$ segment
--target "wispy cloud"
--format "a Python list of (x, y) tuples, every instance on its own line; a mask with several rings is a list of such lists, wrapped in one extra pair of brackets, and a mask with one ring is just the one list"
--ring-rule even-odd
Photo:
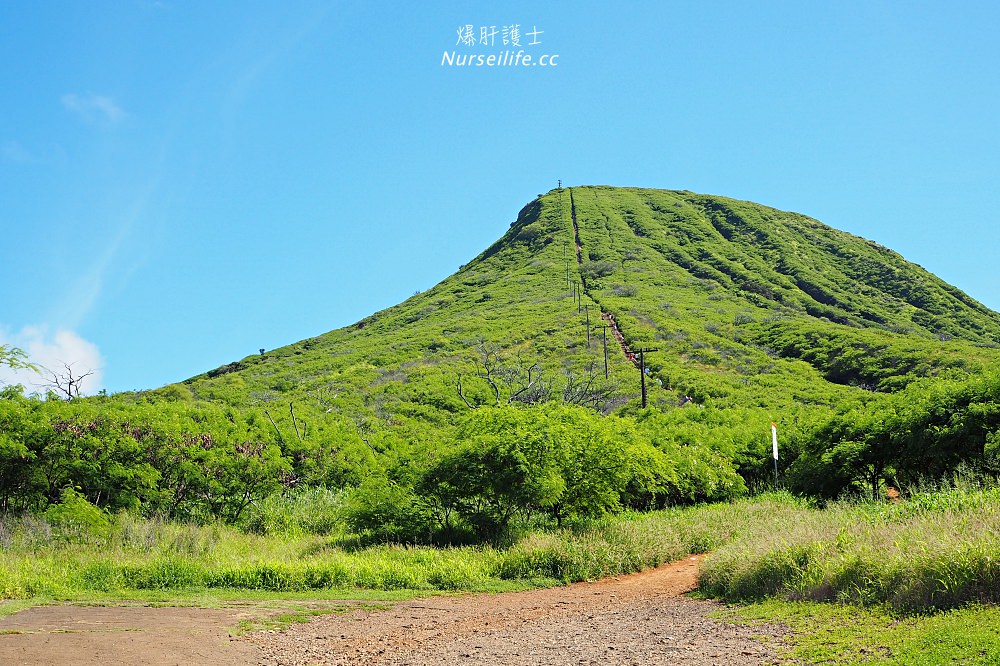
[(97, 346), (69, 329), (58, 329), (53, 332), (46, 326), (26, 326), (16, 333), (9, 333), (0, 326), (0, 344), (9, 344), (23, 349), (27, 353), (28, 361), (39, 367), (39, 372), (23, 369), (14, 371), (5, 366), (0, 366), (0, 386), (11, 384), (22, 384), (29, 390), (44, 390), (50, 383), (47, 379), (51, 374), (64, 375), (69, 367), (75, 378), (91, 372), (81, 382), (81, 394), (92, 394), (100, 390), (103, 372), (103, 359)]
[(146, 182), (143, 188), (134, 194), (123, 211), (117, 215), (116, 231), (107, 240), (102, 250), (89, 259), (89, 263), (82, 266), (65, 295), (62, 302), (50, 316), (50, 320), (60, 322), (72, 328), (79, 327), (89, 315), (102, 296), (107, 280), (107, 275), (113, 268), (122, 248), (133, 235), (134, 228), (141, 224), (146, 215), (150, 200), (157, 190), (158, 178), (153, 178)]
[(80, 116), (88, 122), (101, 122), (113, 125), (117, 124), (124, 120), (128, 115), (116, 101), (110, 97), (91, 93), (83, 95), (69, 93), (61, 96), (61, 101), (64, 107)]

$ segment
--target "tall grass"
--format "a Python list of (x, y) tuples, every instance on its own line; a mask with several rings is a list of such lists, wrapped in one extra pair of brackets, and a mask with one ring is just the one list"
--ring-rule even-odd
[(840, 601), (867, 604), (886, 604), (902, 612), (951, 608), (973, 602), (1000, 603), (1000, 489), (959, 481), (949, 487), (918, 493), (898, 504), (860, 500), (835, 503), (822, 510), (805, 510), (763, 521), (753, 533), (725, 544), (704, 562), (700, 577), (701, 588), (708, 594), (732, 600), (760, 599), (773, 596), (802, 600)]
[(330, 539), (316, 535), (272, 534), (265, 537), (215, 525), (204, 526), (139, 519), (122, 514), (103, 533), (68, 539), (45, 522), (32, 518), (3, 521), (7, 546), (0, 545), (0, 598), (59, 597), (87, 591), (116, 592), (189, 588), (232, 588), (287, 592), (319, 589), (365, 588), (379, 590), (466, 590), (493, 589), (498, 552), (487, 548), (440, 549), (380, 546), (350, 552), (333, 546)]
[(275, 494), (255, 503), (248, 508), (241, 520), (240, 525), (244, 530), (262, 535), (273, 534), (299, 534), (342, 535), (344, 531), (343, 513), (346, 493), (342, 490), (333, 490), (322, 487), (306, 487), (287, 494)]
[(770, 517), (805, 510), (806, 504), (788, 494), (761, 496), (753, 500), (700, 505), (647, 513), (638, 513), (595, 521), (579, 528), (529, 534), (502, 555), (498, 572), (503, 578), (552, 578), (562, 582), (589, 580), (611, 575), (634, 572), (680, 558), (688, 554), (708, 552), (753, 533), (756, 526)]
[[(83, 529), (71, 514), (0, 519), (0, 598), (65, 597), (99, 591), (127, 596), (129, 591), (219, 588), (284, 592), (354, 588), (381, 590), (501, 590), (593, 579), (640, 570), (693, 553), (711, 552), (701, 565), (700, 584), (705, 593), (730, 600), (777, 598), (886, 604), (903, 611), (949, 608), (972, 602), (1000, 603), (1000, 488), (958, 482), (944, 488), (918, 492), (899, 504), (861, 500), (839, 502), (820, 508), (786, 494), (767, 494), (739, 501), (620, 516), (560, 529), (531, 529), (504, 548), (480, 547), (444, 548), (394, 546), (352, 547), (338, 530), (322, 528), (337, 536), (310, 534), (292, 512), (275, 506), (261, 513), (264, 536), (217, 525), (198, 526), (121, 515)], [(329, 506), (337, 500), (318, 496), (299, 500), (304, 507)]]
[[(0, 598), (70, 595), (86, 591), (117, 592), (190, 588), (261, 589), (281, 592), (346, 588), (436, 590), (498, 590), (585, 580), (641, 570), (695, 552), (707, 551), (732, 538), (735, 520), (720, 519), (719, 513), (754, 515), (726, 505), (707, 505), (691, 509), (628, 515), (552, 531), (535, 530), (516, 540), (509, 548), (478, 547), (444, 548), (395, 546), (343, 547), (348, 539), (304, 533), (299, 527), (258, 535), (219, 525), (201, 526), (119, 515), (99, 529), (83, 530), (72, 519), (59, 524), (31, 516), (0, 521)], [(281, 510), (270, 510), (260, 515), (283, 515)]]

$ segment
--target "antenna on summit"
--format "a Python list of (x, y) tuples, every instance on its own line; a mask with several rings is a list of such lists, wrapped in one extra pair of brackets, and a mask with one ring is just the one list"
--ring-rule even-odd
[(562, 189), (561, 183), (561, 179), (558, 179), (557, 181), (558, 185), (558, 189)]

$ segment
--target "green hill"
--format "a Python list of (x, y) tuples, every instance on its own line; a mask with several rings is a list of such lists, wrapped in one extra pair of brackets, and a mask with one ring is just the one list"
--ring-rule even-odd
[[(484, 345), (520, 362), (522, 371), (537, 362), (543, 383), (557, 390), (595, 374), (597, 385), (604, 382), (602, 313), (612, 316), (629, 348), (656, 347), (648, 357), (651, 403), (667, 410), (688, 395), (695, 403), (720, 407), (757, 405), (775, 412), (799, 403), (835, 404), (853, 391), (896, 390), (914, 379), (954, 370), (977, 370), (996, 356), (992, 350), (1000, 341), (1000, 316), (887, 248), (826, 226), (807, 217), (741, 201), (682, 192), (599, 187), (552, 190), (526, 206), (503, 238), (436, 287), (344, 329), (231, 363), (183, 383), (195, 397), (241, 403), (326, 399), (339, 411), (360, 410), (375, 403), (392, 413), (459, 412), (465, 408), (455, 384), (461, 374), (464, 390), (476, 405), (495, 401), (484, 381), (477, 381), (475, 363), (482, 360)], [(604, 410), (636, 401), (640, 377), (613, 337), (609, 335), (609, 380), (619, 391), (600, 405)], [(583, 286), (579, 304), (573, 295), (578, 284)]]
[[(366, 488), (367, 508), (415, 503), (414, 492), (446, 517), (450, 508), (471, 507), (469, 478), (488, 486), (487, 459), (533, 472), (530, 499), (510, 500), (556, 517), (728, 496), (771, 479), (770, 422), (780, 425), (783, 481), (799, 491), (833, 495), (853, 487), (907, 482), (969, 463), (989, 472), (996, 467), (992, 436), (1000, 425), (1000, 384), (993, 370), (1000, 341), (1000, 315), (885, 247), (796, 214), (742, 201), (681, 191), (576, 186), (550, 191), (526, 205), (501, 239), (437, 286), (351, 326), (238, 360), (183, 382), (152, 391), (58, 404), (26, 401), (6, 392), (0, 411), (0, 505), (25, 496), (24, 507), (56, 501), (67, 482), (91, 491), (97, 503), (149, 505), (175, 513), (239, 519), (247, 507), (273, 492), (302, 485)], [(85, 457), (87, 435), (121, 443), (122, 471), (122, 493), (101, 486), (101, 464), (27, 481), (14, 468), (28, 453), (41, 461), (69, 437)], [(624, 477), (611, 474), (608, 460), (643, 462)], [(642, 408), (639, 349), (647, 369), (648, 408)], [(505, 491), (481, 491), (480, 510)], [(608, 488), (586, 475), (603, 468)], [(446, 476), (461, 467), (466, 477)]]

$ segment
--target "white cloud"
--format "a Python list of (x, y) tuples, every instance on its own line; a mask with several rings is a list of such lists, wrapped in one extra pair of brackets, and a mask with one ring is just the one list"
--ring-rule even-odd
[(96, 122), (103, 121), (110, 124), (117, 124), (129, 115), (110, 97), (88, 93), (84, 95), (69, 93), (61, 97), (61, 101), (64, 107), (76, 113), (89, 122)]
[(0, 327), (0, 344), (8, 344), (19, 348), (26, 352), (28, 361), (39, 367), (40, 372), (22, 369), (14, 370), (6, 366), (0, 366), (0, 386), (11, 384), (23, 384), (29, 392), (35, 391), (44, 392), (50, 384), (51, 373), (65, 377), (68, 367), (74, 378), (89, 373), (80, 383), (81, 394), (92, 394), (100, 390), (103, 373), (103, 360), (97, 346), (68, 329), (58, 329), (52, 334), (47, 326), (26, 326), (14, 334)]

